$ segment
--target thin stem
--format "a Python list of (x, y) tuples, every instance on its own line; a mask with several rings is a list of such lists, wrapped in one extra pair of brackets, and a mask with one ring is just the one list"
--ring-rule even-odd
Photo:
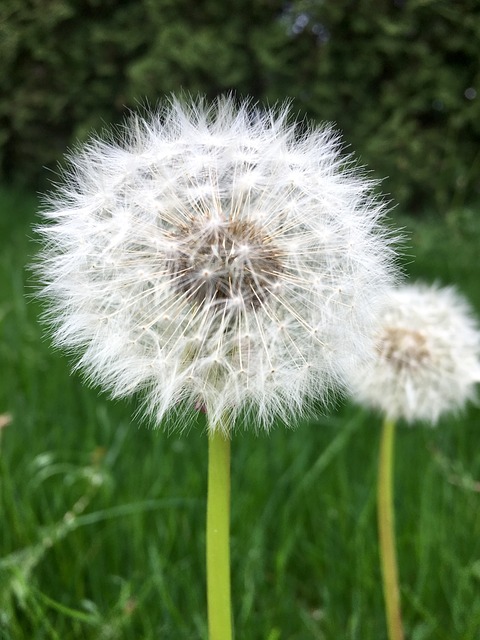
[(230, 511), (230, 441), (221, 430), (215, 430), (209, 434), (208, 488), (206, 549), (207, 557), (207, 589), (209, 640), (232, 640), (232, 625), (230, 583), (230, 558), (229, 535)]
[(386, 611), (388, 634), (389, 640), (403, 640), (404, 636), (403, 632), (400, 607), (400, 599), (398, 575), (395, 540), (395, 529), (393, 503), (393, 459), (395, 428), (395, 422), (386, 418), (383, 423), (379, 456), (377, 495), (378, 515), (378, 525), (381, 563), (383, 580), (383, 589)]

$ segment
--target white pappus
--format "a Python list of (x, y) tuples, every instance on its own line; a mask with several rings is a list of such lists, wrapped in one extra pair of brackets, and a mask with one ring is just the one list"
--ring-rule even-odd
[(71, 154), (62, 183), (43, 208), (44, 223), (38, 227), (44, 245), (36, 264), (49, 305), (46, 314), (56, 345), (75, 353), (76, 367), (117, 398), (142, 391), (145, 409), (157, 425), (170, 409), (180, 411), (200, 404), (206, 408), (211, 429), (216, 429), (226, 411), (234, 419), (244, 410), (254, 412), (256, 423), (268, 429), (277, 414), (286, 421), (305, 413), (313, 400), (327, 401), (329, 390), (344, 388), (347, 373), (368, 354), (371, 331), (379, 299), (395, 278), (393, 236), (380, 224), (386, 207), (372, 192), (373, 183), (341, 155), (339, 136), (331, 129), (292, 122), (289, 105), (263, 109), (231, 97), (221, 97), (211, 104), (202, 98), (182, 100), (173, 98), (143, 117), (131, 116), (120, 133), (104, 139), (94, 138)]
[(480, 333), (478, 325), (467, 302), (454, 288), (417, 283), (402, 286), (389, 292), (379, 317), (379, 324), (374, 333), (374, 355), (370, 360), (354, 370), (351, 379), (354, 397), (361, 403), (379, 409), (390, 419), (403, 418), (409, 422), (420, 420), (436, 423), (442, 414), (462, 408), (466, 402), (474, 396), (475, 384), (480, 381)]

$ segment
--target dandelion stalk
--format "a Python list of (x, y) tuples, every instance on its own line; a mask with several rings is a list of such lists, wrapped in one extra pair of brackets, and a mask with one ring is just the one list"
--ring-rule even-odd
[(393, 461), (395, 426), (395, 421), (385, 418), (382, 429), (380, 448), (377, 491), (378, 511), (378, 525), (381, 563), (383, 582), (383, 589), (386, 611), (388, 634), (389, 640), (404, 640), (401, 616), (399, 584), (395, 540), (395, 528), (393, 502)]
[(230, 558), (229, 535), (230, 505), (230, 439), (220, 430), (214, 430), (209, 436), (208, 488), (206, 549), (207, 561), (207, 591), (209, 640), (232, 640), (232, 625), (230, 583)]

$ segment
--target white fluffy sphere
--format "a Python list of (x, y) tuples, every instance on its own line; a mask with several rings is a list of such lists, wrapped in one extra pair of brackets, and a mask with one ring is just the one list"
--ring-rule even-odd
[(401, 286), (388, 295), (375, 332), (375, 352), (372, 359), (354, 370), (352, 383), (355, 397), (360, 402), (381, 410), (390, 419), (404, 418), (408, 421), (423, 420), (435, 423), (443, 413), (459, 409), (475, 394), (475, 383), (480, 382), (480, 332), (467, 302), (451, 287), (440, 288), (435, 285), (416, 284)]
[(210, 428), (215, 429), (225, 411), (235, 418), (242, 411), (253, 411), (257, 423), (267, 428), (276, 414), (287, 420), (304, 412), (314, 399), (326, 400), (328, 390), (343, 387), (347, 371), (365, 356), (378, 299), (392, 282), (393, 251), (389, 234), (378, 224), (385, 208), (371, 193), (372, 183), (340, 156), (338, 136), (332, 130), (291, 123), (288, 106), (263, 110), (246, 101), (236, 104), (232, 98), (220, 98), (210, 106), (202, 98), (182, 103), (174, 98), (144, 118), (132, 116), (117, 139), (93, 139), (71, 156), (62, 187), (49, 198), (40, 232), (45, 244), (38, 263), (50, 309), (47, 314), (57, 345), (72, 351), (87, 377), (120, 398), (141, 390), (147, 411), (158, 424), (168, 410), (201, 405), (208, 411)]

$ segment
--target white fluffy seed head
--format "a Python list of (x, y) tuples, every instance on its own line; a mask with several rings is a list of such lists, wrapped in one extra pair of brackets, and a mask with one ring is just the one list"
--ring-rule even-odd
[(420, 284), (405, 285), (391, 292), (385, 300), (379, 324), (375, 330), (374, 353), (373, 358), (354, 371), (352, 383), (355, 398), (360, 402), (380, 410), (391, 419), (405, 418), (409, 423), (421, 419), (435, 424), (443, 413), (460, 409), (474, 395), (476, 382), (480, 382), (480, 331), (467, 302), (451, 287), (441, 288), (435, 285)]
[(393, 280), (393, 253), (390, 234), (378, 224), (385, 206), (371, 194), (372, 184), (340, 156), (338, 136), (329, 128), (301, 128), (290, 120), (288, 105), (263, 111), (246, 100), (237, 105), (232, 98), (219, 98), (212, 106), (200, 98), (183, 104), (175, 98), (144, 118), (132, 116), (119, 139), (93, 139), (71, 157), (63, 185), (49, 198), (40, 232), (45, 246), (37, 262), (50, 308), (47, 313), (56, 344), (80, 355), (76, 363), (92, 382), (98, 383), (118, 398), (142, 391), (147, 411), (158, 424), (168, 410), (205, 406), (212, 430), (226, 411), (234, 418), (246, 410), (253, 412), (257, 424), (268, 427), (276, 414), (287, 420), (306, 411), (311, 400), (326, 400), (328, 391), (343, 386), (347, 370), (365, 356), (378, 299)]

